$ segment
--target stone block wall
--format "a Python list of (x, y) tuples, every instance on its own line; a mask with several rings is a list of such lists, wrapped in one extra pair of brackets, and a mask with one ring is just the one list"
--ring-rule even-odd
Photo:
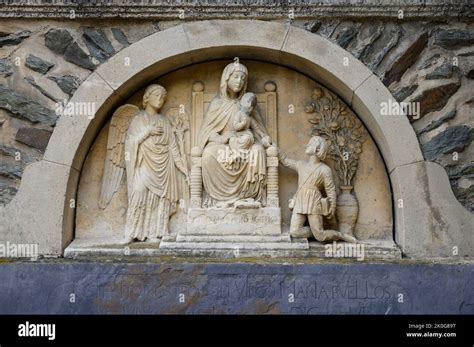
[(8, 204), (18, 189), (24, 167), (30, 163), (41, 159), (58, 117), (57, 106), (67, 101), (78, 87), (96, 67), (125, 47), (153, 33), (187, 21), (205, 20), (211, 18), (250, 18), (277, 21), (303, 28), (336, 43), (371, 69), (390, 90), (398, 101), (420, 103), (420, 114), (409, 117), (417, 135), (426, 160), (439, 162), (447, 171), (456, 197), (469, 211), (474, 212), (474, 119), (472, 111), (474, 106), (474, 39), (473, 8), (465, 1), (444, 3), (435, 1), (421, 3), (407, 0), (401, 3), (389, 1), (364, 1), (357, 5), (351, 5), (346, 1), (336, 1), (331, 5), (322, 5), (315, 2), (298, 2), (268, 1), (255, 1), (250, 8), (238, 2), (210, 1), (192, 7), (189, 3), (172, 5), (157, 1), (130, 2), (119, 1), (107, 6), (98, 1), (61, 2), (31, 1), (0, 1), (0, 134), (0, 204)]

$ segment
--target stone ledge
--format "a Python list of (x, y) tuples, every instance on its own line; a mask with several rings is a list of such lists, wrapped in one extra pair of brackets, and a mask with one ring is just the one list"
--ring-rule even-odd
[(333, 0), (328, 4), (321, 1), (287, 0), (281, 1), (267, 0), (259, 1), (255, 4), (247, 5), (243, 3), (237, 4), (232, 0), (208, 0), (204, 2), (197, 0), (173, 4), (165, 0), (144, 0), (140, 1), (116, 0), (113, 4), (105, 0), (87, 0), (76, 3), (66, 0), (60, 0), (53, 4), (46, 0), (0, 0), (0, 18), (70, 18), (71, 10), (75, 11), (76, 18), (112, 18), (171, 19), (179, 19), (180, 10), (184, 10), (185, 19), (288, 19), (289, 10), (294, 9), (295, 19), (314, 18), (389, 18), (396, 19), (401, 8), (404, 12), (404, 18), (409, 19), (448, 18), (461, 19), (473, 18), (474, 10), (469, 0), (456, 0), (447, 2), (439, 0), (426, 0), (422, 1), (412, 0), (397, 1), (393, 0), (366, 0), (356, 4), (350, 0)]
[[(252, 258), (256, 257), (259, 261), (265, 261), (266, 256), (275, 259), (282, 259), (287, 258), (308, 261), (312, 259), (318, 259), (326, 261), (335, 261), (343, 259), (347, 261), (359, 262), (355, 259), (347, 258), (328, 258), (325, 254), (325, 245), (314, 241), (309, 243), (309, 249), (304, 249), (308, 247), (307, 240), (300, 240), (295, 242), (296, 246), (305, 246), (300, 249), (282, 249), (274, 250), (261, 248), (247, 249), (185, 249), (181, 248), (178, 250), (160, 248), (160, 243), (137, 243), (129, 245), (128, 247), (110, 244), (99, 246), (92, 245), (89, 240), (84, 240), (76, 239), (67, 247), (64, 253), (65, 258), (76, 259), (88, 259), (99, 256), (117, 260), (131, 259), (145, 257), (164, 257), (169, 256), (181, 258), (192, 257), (204, 257), (218, 259)], [(364, 260), (399, 260), (403, 257), (400, 250), (392, 241), (372, 240), (364, 242), (365, 248)], [(193, 260), (187, 258), (188, 262)]]

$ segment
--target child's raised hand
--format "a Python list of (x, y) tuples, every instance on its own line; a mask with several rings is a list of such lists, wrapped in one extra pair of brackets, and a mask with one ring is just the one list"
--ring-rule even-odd
[(261, 140), (263, 146), (266, 148), (270, 147), (272, 144), (272, 142), (270, 136), (266, 135), (267, 136), (263, 136)]

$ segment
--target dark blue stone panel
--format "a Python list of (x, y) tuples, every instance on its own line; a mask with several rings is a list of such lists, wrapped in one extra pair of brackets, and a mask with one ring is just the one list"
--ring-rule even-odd
[(304, 265), (225, 263), (202, 264), (162, 263), (95, 263), (89, 262), (47, 263), (5, 263), (0, 266), (0, 314), (48, 314), (52, 313), (75, 314), (131, 313), (144, 314), (166, 313), (193, 314), (213, 313), (218, 314), (404, 314), (474, 314), (474, 264), (310, 264)]

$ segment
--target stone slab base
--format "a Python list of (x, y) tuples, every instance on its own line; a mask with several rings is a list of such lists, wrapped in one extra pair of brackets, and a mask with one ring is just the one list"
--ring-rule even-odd
[[(371, 264), (363, 263), (341, 264), (310, 264), (202, 263), (183, 263), (175, 260), (155, 259), (155, 263), (114, 263), (54, 260), (37, 263), (0, 263), (0, 314), (389, 314), (474, 314), (474, 263), (456, 264)], [(74, 303), (70, 302), (71, 293), (76, 298)]]
[(233, 250), (237, 251), (246, 250), (304, 250), (309, 248), (308, 241), (304, 239), (296, 240), (284, 239), (284, 237), (269, 237), (271, 238), (258, 237), (255, 241), (252, 239), (248, 240), (239, 236), (235, 236), (226, 241), (224, 237), (222, 240), (213, 239), (213, 240), (198, 238), (195, 240), (186, 240), (186, 238), (180, 242), (170, 242), (162, 241), (160, 247), (162, 249), (171, 249), (182, 250), (186, 249), (191, 250), (195, 249), (216, 250)]
[(189, 208), (187, 215), (187, 228), (181, 233), (195, 235), (211, 234), (224, 235), (281, 235), (281, 212), (280, 208), (274, 207), (264, 207), (266, 208), (249, 209), (227, 208), (204, 209), (200, 208)]
[(174, 238), (163, 238), (160, 245), (160, 249), (185, 249), (230, 250), (286, 250), (309, 249), (308, 239), (291, 239), (289, 232), (272, 235), (266, 234), (257, 235), (249, 234), (245, 228), (244, 231), (238, 234), (211, 234), (207, 232), (199, 234), (180, 233)]
[[(269, 257), (279, 259), (288, 258), (295, 259), (332, 260), (345, 259), (356, 262), (360, 260), (396, 260), (403, 258), (400, 250), (392, 241), (380, 240), (374, 240), (366, 241), (362, 244), (354, 244), (361, 252), (363, 244), (363, 259), (354, 254), (345, 253), (345, 257), (338, 254), (338, 247), (348, 247), (348, 243), (342, 242), (334, 243), (326, 245), (315, 241), (307, 242), (306, 240), (292, 241), (293, 248), (274, 249), (262, 247), (256, 247), (238, 248), (235, 243), (233, 248), (219, 248), (219, 243), (215, 243), (212, 247), (193, 248), (197, 245), (187, 248), (182, 245), (174, 245), (179, 242), (169, 241), (164, 241), (169, 247), (164, 246), (159, 243), (135, 243), (125, 246), (110, 244), (101, 245), (97, 239), (93, 245), (90, 240), (75, 239), (65, 250), (64, 257), (75, 259), (89, 259), (93, 257), (110, 257), (121, 260), (137, 257), (158, 257), (162, 256), (185, 257), (210, 257), (218, 259), (241, 258), (249, 257), (258, 258)], [(327, 252), (329, 247), (331, 251)]]

